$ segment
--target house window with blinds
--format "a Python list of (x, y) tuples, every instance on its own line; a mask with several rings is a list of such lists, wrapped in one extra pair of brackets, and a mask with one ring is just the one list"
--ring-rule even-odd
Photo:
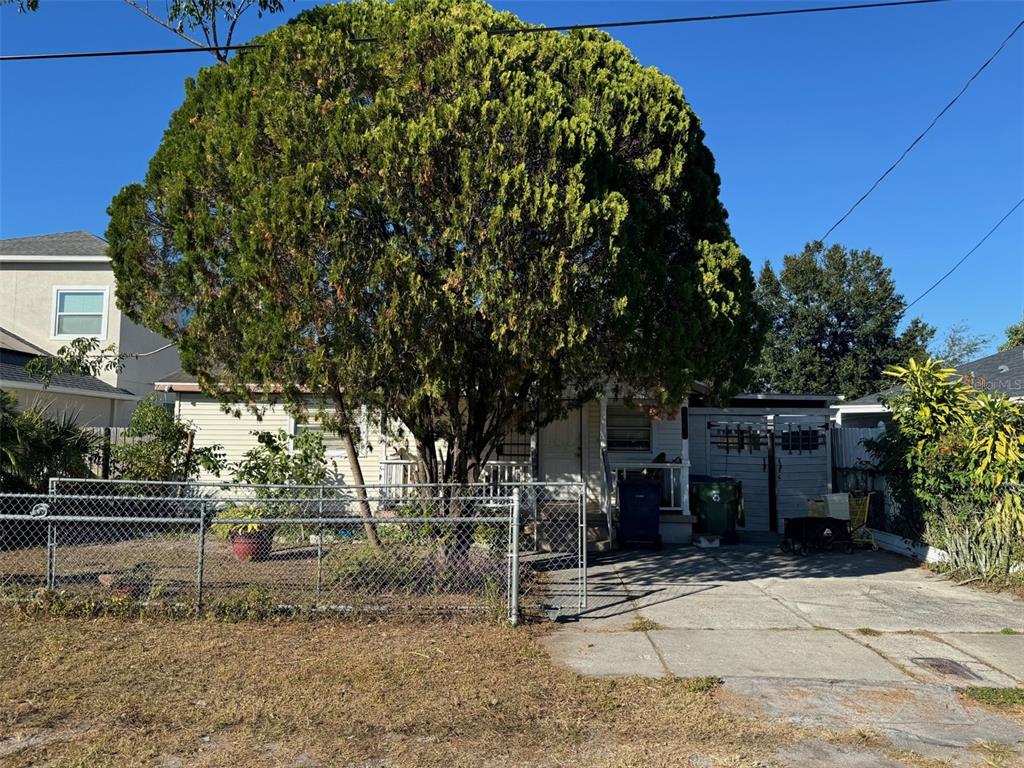
[(607, 408), (607, 444), (609, 452), (649, 453), (651, 449), (651, 420), (648, 414), (642, 409), (620, 404), (610, 404)]

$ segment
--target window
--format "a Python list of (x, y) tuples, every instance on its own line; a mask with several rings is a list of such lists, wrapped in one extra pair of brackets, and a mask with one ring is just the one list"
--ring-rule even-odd
[(649, 415), (643, 410), (624, 405), (610, 404), (607, 408), (607, 443), (609, 452), (651, 452), (651, 421)]
[(341, 436), (332, 430), (326, 430), (319, 424), (313, 423), (311, 424), (295, 424), (294, 434), (297, 435), (307, 432), (321, 433), (326, 455), (336, 455), (345, 453)]
[(55, 289), (53, 336), (59, 338), (91, 337), (104, 338), (106, 334), (106, 322), (107, 288)]

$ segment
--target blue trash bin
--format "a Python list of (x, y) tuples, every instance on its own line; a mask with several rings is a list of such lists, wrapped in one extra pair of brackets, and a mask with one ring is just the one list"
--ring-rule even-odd
[(625, 479), (618, 482), (619, 517), (620, 541), (625, 546), (632, 544), (643, 544), (657, 547), (661, 547), (660, 524), (661, 482), (645, 479)]

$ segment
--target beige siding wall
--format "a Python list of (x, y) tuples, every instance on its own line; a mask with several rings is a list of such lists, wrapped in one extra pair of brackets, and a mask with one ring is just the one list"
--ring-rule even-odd
[[(239, 462), (246, 452), (257, 444), (253, 431), (265, 431), (288, 430), (290, 422), (287, 414), (279, 407), (268, 408), (261, 420), (243, 408), (239, 417), (223, 412), (218, 402), (201, 395), (181, 394), (178, 400), (177, 413), (179, 418), (193, 424), (196, 430), (195, 443), (197, 447), (206, 447), (216, 444), (222, 445), (228, 463)], [(212, 476), (204, 473), (201, 480), (217, 480)], [(230, 480), (230, 471), (222, 474), (221, 480)]]
[[(223, 447), (227, 461), (232, 464), (240, 461), (249, 450), (258, 444), (254, 432), (283, 430), (292, 435), (294, 424), (284, 408), (279, 406), (268, 407), (261, 420), (240, 405), (241, 416), (222, 412), (219, 402), (198, 394), (179, 394), (177, 414), (183, 420), (192, 422), (196, 429), (196, 445), (202, 447), (219, 444)], [(380, 463), (389, 453), (379, 429), (370, 425), (368, 442), (359, 456), (365, 484), (375, 484), (379, 481)], [(350, 481), (349, 461), (343, 451), (330, 451), (327, 456), (331, 481), (341, 483)], [(219, 478), (226, 482), (232, 478), (229, 470)], [(215, 480), (214, 476), (203, 476), (202, 480)]]

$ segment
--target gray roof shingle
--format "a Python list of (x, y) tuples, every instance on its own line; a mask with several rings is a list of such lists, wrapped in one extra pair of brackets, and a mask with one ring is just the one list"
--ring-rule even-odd
[[(20, 384), (30, 385), (34, 388), (41, 384), (39, 379), (30, 375), (26, 369), (28, 362), (35, 358), (48, 355), (44, 351), (5, 329), (0, 328), (0, 380), (6, 385), (16, 387)], [(91, 375), (67, 374), (59, 374), (52, 377), (48, 387), (76, 390), (88, 395), (103, 396), (114, 396), (115, 398), (134, 397), (130, 391), (109, 384)]]
[(86, 231), (74, 231), (36, 236), (4, 239), (0, 240), (0, 255), (18, 256), (105, 256), (107, 252), (107, 242), (101, 238)]
[[(989, 392), (1000, 392), (1011, 398), (1024, 398), (1024, 346), (1017, 346), (957, 367), (957, 372), (966, 379), (975, 388)], [(845, 402), (840, 405), (881, 405), (880, 396), (892, 394), (894, 390), (890, 389)]]

